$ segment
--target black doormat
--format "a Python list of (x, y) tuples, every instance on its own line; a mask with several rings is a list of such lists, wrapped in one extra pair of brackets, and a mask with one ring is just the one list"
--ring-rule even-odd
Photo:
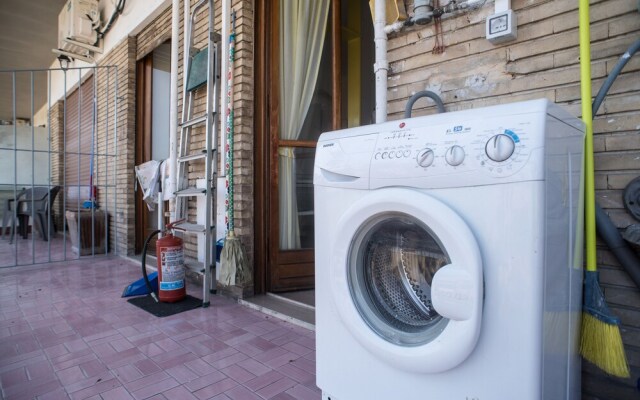
[(197, 308), (202, 306), (202, 300), (188, 295), (183, 300), (173, 303), (169, 303), (157, 302), (149, 295), (131, 298), (126, 301), (152, 314), (157, 317), (164, 317), (174, 315), (179, 313)]

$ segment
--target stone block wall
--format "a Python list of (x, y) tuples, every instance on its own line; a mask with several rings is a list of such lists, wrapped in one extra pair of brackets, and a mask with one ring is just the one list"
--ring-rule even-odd
[[(97, 185), (108, 187), (105, 193), (101, 192), (98, 200), (112, 210), (118, 210), (110, 218), (110, 248), (117, 251), (121, 256), (133, 254), (135, 242), (134, 168), (135, 108), (135, 66), (136, 46), (135, 37), (126, 37), (111, 51), (100, 60), (99, 66), (107, 66), (111, 68), (98, 70), (96, 82), (98, 86), (98, 119), (97, 152), (111, 156), (100, 159), (97, 168), (105, 173), (97, 175)], [(113, 109), (117, 109), (117, 117)], [(115, 159), (111, 155), (116, 155)]]
[[(253, 1), (237, 1), (233, 0), (231, 6), (236, 12), (236, 51), (234, 69), (234, 84), (235, 144), (234, 151), (235, 163), (234, 167), (235, 191), (234, 201), (236, 234), (242, 241), (253, 264), (253, 243), (254, 239), (253, 224), (254, 203), (253, 198), (253, 116), (254, 94), (253, 55), (254, 31), (254, 8)], [(170, 7), (138, 34), (138, 59), (149, 53), (158, 45), (171, 37), (171, 9)], [(208, 18), (208, 11), (206, 7), (196, 15), (194, 30), (193, 48), (199, 50), (207, 46)], [(183, 77), (182, 64), (184, 42), (183, 37), (184, 28), (183, 13), (181, 8), (179, 51), (178, 98), (178, 120), (182, 118)], [(205, 145), (204, 126), (193, 127), (190, 148), (193, 153)], [(195, 186), (196, 180), (204, 177), (204, 161), (189, 163), (189, 186)], [(196, 91), (194, 106), (192, 116), (202, 115), (205, 109), (206, 88), (202, 87)], [(188, 237), (185, 243), (185, 255), (192, 258), (197, 258), (197, 245), (195, 237)], [(221, 2), (215, 2), (215, 30), (219, 35), (221, 27)], [(221, 116), (216, 134), (218, 146), (221, 144), (220, 125), (225, 123), (225, 110), (219, 109), (217, 114)], [(196, 220), (196, 200), (189, 202), (189, 219)], [(192, 10), (197, 1), (191, 0)], [(228, 59), (228, 53), (219, 55)], [(219, 155), (225, 150), (219, 147)], [(219, 170), (219, 159), (216, 164)], [(222, 171), (217, 172), (221, 177)]]
[[(578, 2), (567, 0), (513, 0), (511, 5), (518, 19), (517, 40), (495, 46), (484, 38), (486, 17), (494, 13), (494, 2), (487, 1), (481, 9), (441, 20), (446, 48), (443, 54), (432, 54), (435, 41), (433, 24), (410, 27), (389, 36), (388, 110), (390, 119), (401, 118), (408, 98), (418, 90), (432, 90), (441, 96), (448, 111), (458, 110), (538, 98), (547, 98), (565, 107), (577, 117), (581, 112), (578, 19)], [(597, 200), (620, 229), (637, 222), (623, 207), (621, 194), (628, 182), (640, 174), (640, 54), (630, 61), (614, 84), (594, 120), (594, 138)], [(622, 321), (621, 330), (632, 372), (632, 378), (625, 380), (609, 378), (585, 361), (583, 367), (583, 399), (625, 399), (638, 398), (637, 380), (640, 375), (640, 292), (603, 243), (598, 242), (598, 264), (601, 282), (609, 306)], [(591, 25), (592, 91), (594, 96), (619, 58), (633, 42), (640, 38), (640, 18), (637, 1), (628, 0), (598, 1), (591, 0)], [(413, 116), (437, 112), (430, 99), (422, 99), (415, 104)], [(413, 1), (407, 1), (407, 10), (411, 12)]]
[[(48, 123), (50, 124), (51, 156), (51, 185), (63, 185), (63, 173), (64, 169), (63, 158), (63, 144), (62, 140), (64, 128), (63, 122), (64, 108), (64, 104), (63, 100), (58, 100), (50, 106)], [(62, 230), (64, 219), (62, 196), (57, 196), (53, 206), (53, 215), (55, 219), (55, 223), (59, 230)]]

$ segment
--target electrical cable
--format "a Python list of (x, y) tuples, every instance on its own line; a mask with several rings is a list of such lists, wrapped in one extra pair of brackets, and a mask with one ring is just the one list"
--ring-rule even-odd
[(103, 29), (100, 29), (99, 26), (95, 29), (98, 34), (98, 40), (104, 37), (109, 30), (111, 29), (112, 25), (118, 17), (123, 11), (127, 0), (119, 0), (117, 5)]
[(146, 257), (149, 244), (153, 237), (162, 232), (159, 230), (154, 230), (146, 239), (143, 247), (141, 260), (142, 268), (142, 272), (145, 283), (150, 294), (157, 304), (158, 300), (159, 301), (157, 296), (151, 285), (147, 274), (146, 267)]
[[(603, 209), (601, 209), (596, 202), (595, 207), (597, 232), (605, 242), (616, 258), (632, 279), (638, 288), (640, 288), (640, 260), (623, 239), (619, 232)], [(609, 90), (621, 71), (631, 58), (640, 48), (640, 39), (631, 45), (625, 53), (621, 57), (610, 73), (598, 92), (592, 104), (592, 115), (595, 116)]]
[(607, 78), (598, 92), (593, 102), (592, 109), (592, 114), (595, 116), (601, 104), (613, 83), (620, 73), (621, 71), (631, 58), (640, 48), (640, 39), (639, 39), (631, 45), (626, 52), (622, 55), (617, 63), (609, 74)]

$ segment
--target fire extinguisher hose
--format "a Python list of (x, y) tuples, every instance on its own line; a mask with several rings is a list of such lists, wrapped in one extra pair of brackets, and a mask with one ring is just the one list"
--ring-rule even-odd
[(148, 290), (150, 294), (155, 301), (155, 302), (159, 302), (157, 295), (154, 291), (151, 285), (147, 274), (146, 267), (146, 257), (147, 253), (148, 245), (154, 236), (155, 236), (161, 232), (160, 230), (156, 230), (150, 234), (146, 239), (143, 247), (142, 254), (141, 265), (142, 263), (142, 273)]

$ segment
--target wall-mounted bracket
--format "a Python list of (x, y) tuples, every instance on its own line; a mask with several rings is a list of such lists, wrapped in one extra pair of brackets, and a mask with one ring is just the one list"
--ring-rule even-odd
[(77, 59), (86, 62), (90, 64), (95, 64), (95, 60), (91, 57), (90, 56), (73, 53), (71, 52), (58, 49), (52, 49), (52, 53), (59, 55), (63, 55), (73, 59)]

